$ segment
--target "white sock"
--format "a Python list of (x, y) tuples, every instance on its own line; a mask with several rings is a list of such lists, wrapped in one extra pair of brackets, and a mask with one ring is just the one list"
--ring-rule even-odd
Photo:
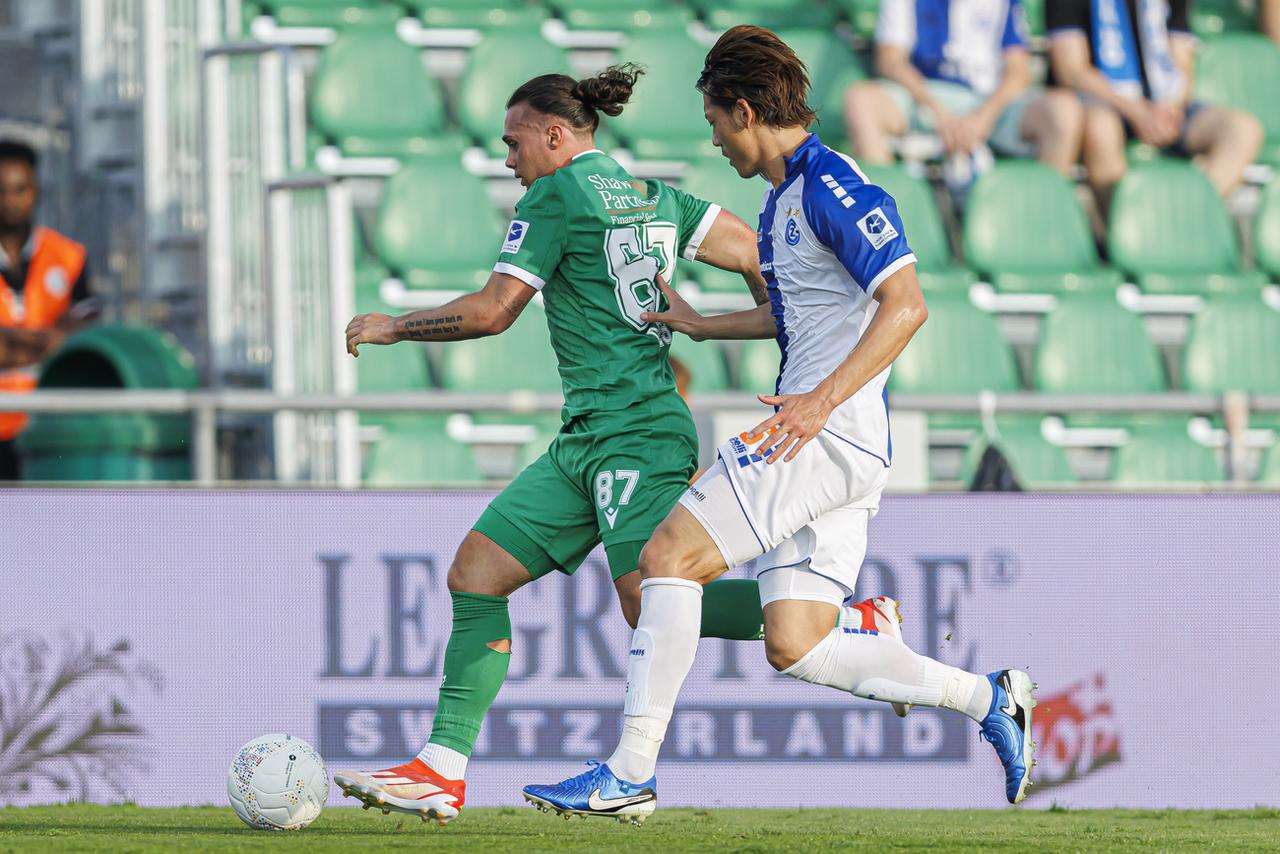
[(653, 777), (659, 750), (679, 692), (693, 662), (700, 633), (702, 586), (696, 582), (677, 578), (650, 578), (641, 582), (641, 611), (630, 648), (622, 737), (617, 748), (606, 764), (615, 775), (630, 782), (643, 783)]
[(803, 681), (829, 686), (869, 699), (951, 709), (963, 713), (979, 722), (987, 716), (992, 696), (990, 684), (985, 676), (969, 673), (915, 653), (898, 640), (884, 635), (871, 635), (844, 631), (838, 626), (798, 661), (782, 672)]
[(434, 743), (427, 743), (417, 757), (438, 774), (448, 780), (460, 780), (464, 778), (468, 757), (450, 748)]

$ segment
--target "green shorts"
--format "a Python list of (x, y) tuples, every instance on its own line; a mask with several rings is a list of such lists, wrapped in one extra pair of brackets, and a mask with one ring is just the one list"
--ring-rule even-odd
[(522, 563), (535, 579), (556, 569), (571, 575), (596, 545), (603, 543), (613, 579), (636, 569), (641, 548), (687, 488), (697, 464), (696, 430), (686, 404), (674, 393), (636, 404), (621, 411), (592, 413), (574, 418), (564, 425), (546, 452), (515, 478), (488, 506), (472, 529), (488, 537)]

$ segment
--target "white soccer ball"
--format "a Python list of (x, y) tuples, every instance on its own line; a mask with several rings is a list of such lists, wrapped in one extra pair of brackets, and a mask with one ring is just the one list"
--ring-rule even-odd
[(298, 738), (282, 733), (273, 733), (254, 739), (240, 749), (230, 767), (227, 786), (231, 806), (240, 819), (254, 829), (277, 830), (297, 830), (305, 827), (318, 817), (328, 799), (328, 776), (322, 759), (310, 744)]

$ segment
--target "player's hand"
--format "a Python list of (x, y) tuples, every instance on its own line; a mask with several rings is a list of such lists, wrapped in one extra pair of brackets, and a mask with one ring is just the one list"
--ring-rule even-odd
[(653, 323), (664, 323), (672, 329), (687, 335), (695, 340), (702, 340), (700, 336), (702, 323), (705, 319), (682, 297), (666, 283), (662, 276), (658, 274), (656, 282), (668, 305), (668, 309), (663, 312), (642, 312), (640, 316), (643, 321)]
[(384, 314), (371, 313), (357, 316), (350, 321), (345, 331), (347, 351), (354, 357), (358, 357), (358, 344), (392, 344), (398, 340), (395, 333), (395, 318)]
[(989, 138), (993, 128), (993, 124), (989, 119), (986, 114), (980, 111), (975, 111), (959, 118), (953, 124), (952, 137), (954, 145), (952, 152), (971, 153)]
[(785, 463), (793, 460), (803, 446), (822, 430), (834, 408), (826, 396), (815, 390), (804, 394), (772, 395), (758, 395), (758, 400), (767, 405), (781, 407), (772, 416), (759, 424), (748, 433), (748, 442), (763, 438), (755, 453), (765, 458), (767, 463), (772, 464), (781, 458)]

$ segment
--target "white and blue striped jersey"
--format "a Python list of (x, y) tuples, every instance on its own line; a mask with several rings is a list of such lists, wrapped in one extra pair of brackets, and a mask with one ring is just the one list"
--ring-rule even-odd
[(876, 43), (897, 46), (909, 50), (912, 63), (925, 77), (964, 84), (980, 94), (989, 95), (997, 88), (1003, 72), (1003, 51), (1011, 47), (1026, 47), (1029, 41), (1025, 12), (1019, 0), (882, 0), (876, 35)]
[[(765, 196), (757, 232), (760, 269), (767, 284), (781, 353), (777, 391), (781, 394), (806, 393), (831, 374), (855, 347), (879, 305), (871, 298), (876, 288), (890, 275), (915, 261), (894, 201), (883, 189), (869, 182), (854, 160), (823, 145), (812, 133), (787, 161), (784, 182)], [(888, 367), (833, 412), (825, 429), (889, 465), (892, 453), (885, 386), (889, 373)]]

